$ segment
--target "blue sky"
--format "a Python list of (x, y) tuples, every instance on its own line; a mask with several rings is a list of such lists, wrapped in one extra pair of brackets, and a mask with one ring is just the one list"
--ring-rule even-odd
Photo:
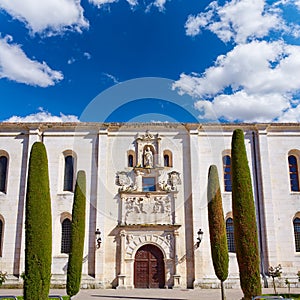
[[(115, 121), (130, 121), (135, 120), (152, 121), (193, 121), (195, 117), (200, 121), (243, 122), (300, 122), (300, 0), (282, 0), (274, 1), (252, 0), (212, 1), (200, 0), (52, 0), (0, 0), (0, 96), (1, 102), (0, 121), (77, 121), (96, 96), (100, 116), (101, 108), (112, 105), (111, 98), (98, 96), (108, 89), (117, 91), (114, 87), (128, 81), (147, 77), (168, 79), (170, 92), (170, 103), (147, 99), (126, 105), (125, 94), (119, 93), (120, 101), (115, 103), (116, 113), (108, 120)], [(182, 111), (182, 106), (192, 117)], [(130, 117), (124, 118), (127, 112)]]

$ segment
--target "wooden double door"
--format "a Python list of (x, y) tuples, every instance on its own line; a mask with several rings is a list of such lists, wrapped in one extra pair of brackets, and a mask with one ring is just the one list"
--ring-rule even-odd
[(165, 288), (165, 269), (163, 255), (160, 249), (153, 245), (148, 244), (143, 246), (136, 252), (134, 264), (134, 284), (135, 288)]

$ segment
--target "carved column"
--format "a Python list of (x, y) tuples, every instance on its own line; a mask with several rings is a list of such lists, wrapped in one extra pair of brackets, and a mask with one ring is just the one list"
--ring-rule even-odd
[(173, 192), (172, 195), (171, 207), (172, 217), (172, 224), (177, 224), (177, 217), (176, 212), (178, 212), (178, 208), (176, 204), (178, 203), (177, 198), (177, 193), (175, 192)]
[(143, 144), (142, 146), (141, 141), (139, 137), (136, 141), (137, 143), (137, 166), (141, 166), (139, 167), (143, 166)]
[(120, 235), (120, 273), (118, 276), (118, 284), (117, 289), (124, 289), (126, 288), (125, 281), (126, 276), (125, 273), (125, 263), (124, 259), (125, 251), (125, 240), (126, 232), (125, 230), (121, 230)]
[(180, 281), (180, 277), (182, 277), (178, 274), (177, 273), (178, 257), (179, 241), (178, 236), (179, 238), (179, 232), (176, 230), (174, 230), (174, 270), (173, 281), (174, 283), (173, 288), (180, 288), (181, 286)]
[(160, 167), (162, 166), (162, 156), (163, 154), (161, 152), (161, 138), (158, 134), (157, 139), (157, 160), (156, 164)]
[(125, 206), (126, 198), (125, 196), (121, 194), (120, 196), (121, 200), (120, 203), (121, 209), (120, 207), (121, 213), (121, 215), (119, 219), (119, 223), (122, 225), (124, 225), (126, 221), (125, 217), (126, 213), (126, 208)]

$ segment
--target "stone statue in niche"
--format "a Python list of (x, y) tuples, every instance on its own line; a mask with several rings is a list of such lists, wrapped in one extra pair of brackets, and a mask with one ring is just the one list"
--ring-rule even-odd
[(145, 151), (144, 154), (144, 167), (147, 168), (153, 168), (153, 154), (149, 146), (147, 146)]

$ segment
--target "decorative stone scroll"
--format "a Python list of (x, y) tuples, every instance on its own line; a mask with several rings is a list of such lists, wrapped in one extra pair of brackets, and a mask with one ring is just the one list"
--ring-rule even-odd
[[(177, 190), (177, 186), (181, 184), (180, 173), (176, 171), (173, 171), (168, 173), (168, 177), (167, 180), (160, 181), (158, 186), (161, 191), (170, 192), (176, 192)], [(160, 176), (163, 177), (165, 177), (165, 175)]]
[(133, 177), (132, 172), (120, 171), (122, 172), (117, 172), (115, 181), (116, 185), (120, 186), (119, 191), (120, 192), (129, 192), (134, 191), (137, 189), (132, 177)]
[(152, 134), (151, 134), (149, 130), (146, 130), (145, 134), (143, 135), (138, 135), (138, 139), (145, 141), (149, 141), (155, 139), (155, 136)]
[(170, 185), (171, 189), (171, 191), (177, 191), (177, 185), (180, 185), (181, 184), (180, 173), (176, 171), (171, 171), (173, 172), (168, 173), (168, 184)]

